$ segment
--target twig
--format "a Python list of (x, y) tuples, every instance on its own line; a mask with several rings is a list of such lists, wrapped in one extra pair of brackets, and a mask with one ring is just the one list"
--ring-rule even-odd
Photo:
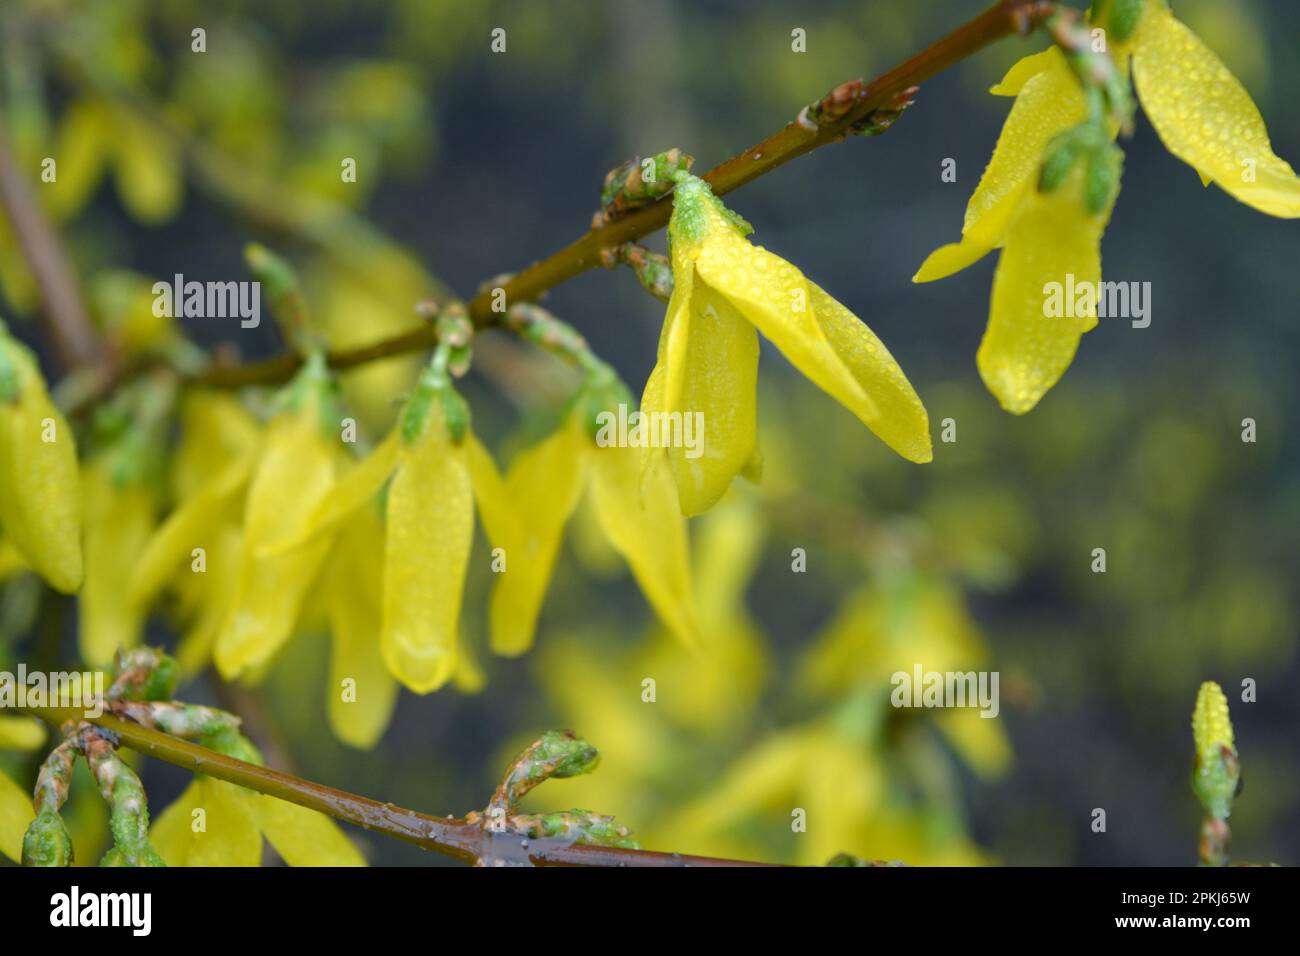
[[(841, 140), (870, 120), (873, 112), (896, 110), (907, 104), (916, 86), (1005, 36), (1028, 33), (1055, 8), (1048, 0), (1004, 0), (868, 84), (855, 80), (838, 86), (820, 104), (835, 106), (814, 123), (805, 114), (759, 143), (710, 170), (704, 177), (717, 195), (724, 195), (815, 149)], [(664, 197), (616, 219), (601, 222), (565, 248), (508, 279), (501, 285), (508, 303), (535, 300), (546, 291), (586, 271), (602, 265), (602, 253), (665, 227), (671, 214), (671, 197)], [(202, 384), (225, 388), (282, 383), (291, 378), (301, 359), (286, 353), (268, 360), (231, 366), (215, 366), (197, 378)], [(356, 349), (331, 353), (329, 366), (342, 370), (391, 356), (429, 349), (436, 344), (433, 328), (426, 326)], [(496, 324), (501, 314), (492, 311), (493, 289), (485, 288), (468, 303), (469, 314), (478, 327)]]
[[(374, 800), (234, 758), (109, 714), (87, 719), (78, 708), (20, 707), (17, 711), (41, 718), (56, 728), (68, 721), (86, 721), (113, 732), (121, 744), (154, 758), (308, 808), (469, 864), (493, 856), (492, 841), (503, 838), (461, 818), (437, 817)], [(696, 867), (775, 865), (764, 863), (541, 840), (513, 853), (537, 866)]]
[(93, 363), (99, 352), (98, 339), (85, 307), (72, 269), (57, 233), (47, 220), (14, 162), (6, 142), (0, 136), (0, 201), (13, 227), (24, 256), (39, 289), (44, 307), (42, 313), (56, 356), (64, 368), (71, 369)]

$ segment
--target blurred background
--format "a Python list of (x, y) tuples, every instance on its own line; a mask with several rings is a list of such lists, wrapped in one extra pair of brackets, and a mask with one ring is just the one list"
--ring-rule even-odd
[[(1104, 322), (1084, 339), (1071, 370), (1030, 415), (1013, 418), (982, 387), (975, 366), (996, 255), (943, 282), (914, 286), (909, 279), (931, 249), (954, 238), (1011, 101), (986, 93), (1016, 59), (1046, 43), (1008, 39), (924, 85), (914, 106), (887, 135), (815, 151), (727, 198), (756, 228), (754, 240), (792, 262), (856, 313), (889, 345), (938, 424), (951, 417), (958, 437), (920, 468), (900, 460), (765, 344), (760, 371), (760, 428), (767, 473), (690, 526), (706, 653), (692, 658), (669, 639), (584, 509), (571, 522), (533, 651), (517, 659), (491, 658), (484, 646), (489, 547), (477, 542), (462, 625), (486, 680), (476, 693), (401, 694), (389, 730), (371, 750), (344, 746), (327, 722), (328, 642), (308, 624), (257, 686), (228, 687), (199, 667), (179, 696), (239, 710), (271, 764), (366, 795), (439, 814), (482, 808), (510, 755), (547, 727), (571, 726), (604, 753), (594, 776), (548, 783), (528, 798), (533, 809), (582, 807), (617, 815), (650, 848), (816, 864), (838, 851), (917, 864), (1153, 865), (1194, 863), (1200, 811), (1190, 789), (1190, 713), (1199, 682), (1216, 679), (1228, 692), (1246, 784), (1232, 815), (1235, 860), (1300, 861), (1300, 673), (1296, 661), (1300, 457), (1296, 450), (1299, 230), (1242, 206), (1165, 152), (1140, 113), (1103, 252), (1106, 279), (1152, 283), (1151, 327)], [(678, 145), (705, 170), (768, 135), (842, 80), (876, 75), (984, 9), (981, 0), (830, 0), (809, 10), (778, 2), (412, 0), (202, 4), (196, 0), (9, 0), (0, 11), (3, 121), (10, 147), (35, 183), (42, 156), (59, 155), (60, 191), (46, 206), (68, 245), (95, 320), (127, 354), (178, 335), (150, 314), (155, 279), (244, 279), (244, 242), (266, 241), (302, 270), (314, 318), (339, 348), (375, 340), (416, 324), (415, 300), (474, 294), (480, 282), (548, 255), (586, 230), (608, 168)], [(1300, 161), (1300, 7), (1287, 3), (1180, 0), (1174, 6), (1253, 93), (1281, 157)], [(575, 383), (548, 357), (494, 332), (482, 337), (466, 387), (477, 431), (503, 464), (550, 422)], [(577, 326), (638, 394), (650, 369), (664, 310), (627, 271), (595, 270), (552, 291), (545, 305)], [(0, 591), (0, 664), (56, 667), (76, 660), (75, 604), (14, 573)], [(1001, 673), (1001, 715), (891, 709), (888, 677), (919, 662), (928, 670), (991, 669)], [(370, 437), (384, 433), (419, 359), (396, 359), (346, 376), (347, 394)], [(34, 321), (35, 291), (7, 222), (0, 224), (0, 315), (49, 359)], [(254, 331), (196, 320), (183, 331), (197, 343), (259, 357), (282, 349), (270, 321)], [(105, 836), (97, 794), (82, 782), (72, 812), (82, 861)], [(425, 865), (444, 861), (393, 841), (355, 833), (373, 863)], [(141, 768), (155, 814), (185, 785), (186, 773), (146, 760)], [(0, 765), (27, 786), (40, 754), (0, 752)], [(172, 647), (178, 629), (160, 612), (145, 639)], [(357, 160), (357, 183), (340, 181), (341, 158)], [(806, 30), (807, 53), (791, 53), (792, 29)], [(491, 30), (506, 30), (506, 52), (490, 53)], [(1096, 547), (1107, 549), (1107, 573), (1090, 572)], [(1239, 701), (1246, 678), (1258, 682), (1258, 702)], [(1242, 419), (1257, 421), (1257, 442), (1242, 443)], [(191, 52), (193, 28), (206, 30), (206, 53)], [(793, 548), (805, 549), (808, 570), (792, 573)], [(1093, 808), (1106, 810), (1107, 832), (1092, 832)], [(807, 811), (807, 832), (791, 832), (794, 809)], [(956, 160), (957, 182), (940, 180), (944, 159)], [(644, 679), (656, 680), (656, 702), (642, 702)]]

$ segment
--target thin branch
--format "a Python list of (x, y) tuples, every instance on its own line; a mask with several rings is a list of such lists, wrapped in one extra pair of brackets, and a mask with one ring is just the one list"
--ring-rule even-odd
[(37, 284), (43, 304), (42, 316), (58, 360), (66, 370), (92, 364), (99, 354), (98, 338), (91, 323), (65, 250), (55, 230), (49, 223), (15, 163), (6, 142), (0, 136), (0, 201), (12, 225), (25, 259)]
[[(818, 123), (793, 121), (774, 134), (709, 171), (704, 177), (719, 196), (729, 193), (808, 152), (843, 139), (878, 110), (889, 109), (921, 83), (1002, 38), (1029, 32), (1055, 8), (1048, 0), (1002, 0), (988, 10), (868, 84), (853, 80), (836, 88), (827, 98), (839, 97), (835, 120)], [(672, 212), (670, 195), (610, 221), (603, 221), (568, 246), (513, 276), (501, 286), (507, 302), (534, 301), (549, 289), (602, 264), (601, 252), (639, 239), (666, 226)], [(286, 354), (262, 361), (232, 366), (215, 366), (198, 378), (202, 384), (225, 388), (282, 383), (290, 378), (301, 361), (296, 355)], [(429, 349), (436, 345), (434, 328), (425, 326), (361, 348), (332, 353), (328, 360), (332, 368), (344, 370), (386, 357)], [(484, 289), (468, 303), (469, 314), (478, 327), (494, 325), (501, 315), (492, 311), (493, 289)]]
[[(493, 858), (493, 842), (507, 838), (459, 818), (433, 816), (364, 797), (275, 770), (242, 761), (170, 735), (108, 714), (88, 719), (76, 708), (18, 707), (19, 712), (38, 717), (57, 728), (68, 722), (87, 721), (115, 734), (119, 743), (150, 757), (312, 809), (342, 821), (363, 827), (466, 863)], [(534, 840), (524, 849), (514, 835), (508, 857), (522, 862), (524, 855), (535, 866), (701, 867), (734, 866), (769, 866), (773, 864), (582, 844), (568, 844), (555, 840)]]

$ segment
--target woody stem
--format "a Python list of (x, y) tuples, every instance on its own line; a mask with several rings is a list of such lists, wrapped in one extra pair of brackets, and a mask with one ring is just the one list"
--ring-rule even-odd
[[(149, 756), (323, 813), (335, 818), (470, 864), (491, 853), (489, 842), (492, 838), (481, 827), (456, 818), (434, 816), (385, 803), (231, 757), (153, 729), (105, 713), (97, 717), (85, 717), (78, 708), (20, 707), (17, 711), (40, 718), (58, 729), (67, 721), (87, 721), (115, 734), (120, 744)], [(531, 862), (538, 866), (763, 866), (768, 864), (582, 844), (560, 845), (539, 841), (527, 851)]]
[[(717, 196), (727, 194), (767, 174), (791, 160), (826, 145), (840, 141), (877, 110), (894, 108), (920, 84), (1000, 39), (1013, 34), (1027, 34), (1055, 10), (1055, 4), (1044, 0), (1003, 0), (902, 63), (866, 84), (855, 81), (838, 86), (829, 96), (848, 96), (848, 106), (841, 102), (833, 120), (811, 124), (794, 121), (703, 175)], [(617, 218), (601, 222), (569, 245), (511, 277), (500, 286), (509, 304), (535, 300), (545, 291), (602, 264), (602, 252), (643, 237), (667, 225), (671, 212), (671, 196), (666, 196)], [(233, 366), (215, 366), (199, 377), (204, 385), (229, 388), (288, 381), (300, 361), (295, 355), (286, 354), (266, 360)], [(331, 353), (328, 362), (341, 371), (383, 358), (430, 348), (436, 344), (436, 332), (430, 327), (422, 327), (364, 347)], [(466, 304), (471, 319), (479, 328), (497, 324), (502, 314), (493, 310), (494, 289), (486, 288)]]

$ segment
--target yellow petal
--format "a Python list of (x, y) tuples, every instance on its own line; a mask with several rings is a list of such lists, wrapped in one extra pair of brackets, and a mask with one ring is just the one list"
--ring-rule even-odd
[(262, 435), (261, 425), (238, 400), (226, 393), (195, 390), (186, 392), (181, 405), (181, 436), (171, 471), (172, 489), (175, 500), (184, 501), (210, 483), (234, 462), (245, 458), (256, 449)]
[(166, 131), (123, 108), (115, 116), (116, 152), (114, 174), (118, 193), (124, 205), (134, 218), (148, 224), (161, 223), (173, 217), (179, 207), (183, 192), (183, 172), (178, 145)]
[(280, 415), (269, 425), (264, 451), (248, 492), (239, 580), (232, 606), (216, 641), (214, 658), (221, 675), (228, 680), (265, 664), (292, 634), (301, 603), (326, 557), (331, 540), (325, 536), (293, 552), (269, 558), (257, 557), (269, 543), (298, 534), (315, 512), (333, 485), (336, 450), (320, 431), (315, 405), (310, 403), (303, 410)]
[(209, 550), (220, 526), (227, 520), (231, 504), (247, 484), (253, 473), (256, 462), (255, 456), (250, 453), (229, 463), (191, 494), (187, 496), (156, 530), (131, 570), (128, 593), (132, 602), (146, 606), (164, 589), (183, 564), (187, 566), (196, 547)]
[(17, 375), (18, 395), (14, 402), (0, 400), (0, 525), (11, 544), (51, 586), (68, 594), (79, 590), (83, 576), (81, 541), (81, 490), (75, 440), (71, 427), (50, 400), (35, 360), (24, 347), (0, 339), (0, 347), (5, 349)]
[(1058, 49), (1054, 46), (1037, 53), (1026, 56), (1017, 61), (1007, 72), (999, 83), (990, 88), (990, 94), (1000, 96), (1017, 96), (1028, 80), (1049, 68), (1054, 60), (1052, 53)]
[(229, 783), (201, 775), (195, 779), (176, 801), (157, 817), (150, 832), (150, 841), (169, 866), (210, 867), (255, 867), (260, 865), (262, 853), (262, 837), (255, 814), (254, 793)]
[[(675, 438), (666, 449), (684, 515), (698, 515), (712, 508), (756, 453), (756, 397), (759, 345), (756, 330), (729, 301), (705, 283), (697, 283), (687, 308), (674, 311), (671, 301), (661, 340), (660, 358), (643, 397), (642, 407), (645, 435), (661, 430), (656, 414), (667, 414)], [(693, 437), (694, 447), (684, 447), (687, 434)]]
[(1264, 121), (1248, 93), (1216, 55), (1192, 31), (1175, 18), (1164, 3), (1149, 2), (1132, 42), (1134, 78), (1141, 105), (1166, 148), (1240, 201), (1270, 215), (1286, 218), (1300, 217), (1300, 182), (1291, 166), (1273, 152)]
[(505, 570), (496, 574), (490, 606), (490, 644), (494, 653), (510, 656), (522, 654), (533, 645), (540, 610), (551, 579), (565, 525), (576, 506), (587, 478), (586, 437), (578, 414), (544, 440), (518, 454), (505, 476), (505, 489), (515, 509), (517, 536), (511, 545), (494, 544), (504, 547)]
[[(1095, 302), (1081, 314), (1069, 315), (1078, 299), (1069, 303), (1069, 276), (1077, 291), (1089, 283), (1095, 293), (1101, 277), (1100, 239), (1110, 212), (1091, 216), (1085, 209), (1079, 192), (1079, 171), (1050, 195), (1031, 190), (1010, 230), (995, 273), (988, 325), (976, 356), (983, 381), (1007, 411), (1020, 415), (1030, 410), (1062, 376), (1072, 360), (1082, 334), (1097, 325)], [(1047, 315), (1049, 283), (1060, 287), (1061, 315)]]
[(119, 487), (106, 464), (98, 462), (85, 471), (85, 580), (81, 598), (79, 644), (83, 660), (93, 667), (105, 667), (119, 648), (130, 648), (139, 643), (144, 616), (141, 605), (129, 599), (129, 583), (137, 561), (149, 540), (154, 526), (155, 510), (152, 495), (140, 483), (128, 482)]
[(57, 219), (63, 220), (81, 210), (93, 195), (103, 176), (105, 160), (113, 145), (112, 117), (101, 101), (86, 97), (77, 100), (69, 106), (59, 130), (57, 150), (58, 175), (55, 187), (50, 192), (51, 211)]
[(1053, 136), (1082, 121), (1086, 115), (1086, 104), (1078, 82), (1058, 48), (1054, 47), (1030, 58), (1037, 72), (1029, 76), (1008, 74), (1008, 80), (1024, 80), (1005, 123), (995, 150), (966, 209), (961, 243), (944, 246), (932, 253), (914, 277), (913, 282), (926, 282), (945, 277), (966, 267), (1000, 245), (1024, 192), (1035, 183), (1046, 145)]
[(391, 673), (416, 693), (426, 693), (441, 687), (453, 673), (463, 587), (473, 535), (473, 508), (472, 487), (463, 445), (457, 447), (448, 436), (436, 401), (425, 434), (405, 447), (388, 495), (381, 650)]
[(338, 738), (351, 746), (367, 749), (375, 744), (390, 722), (397, 695), (397, 684), (385, 666), (378, 643), (382, 621), (381, 600), (383, 588), (381, 556), (384, 547), (383, 526), (374, 508), (362, 506), (341, 528), (325, 574), (328, 591), (328, 609), (332, 639), (331, 676), (327, 690), (329, 722)]
[(31, 796), (20, 787), (4, 773), (0, 770), (0, 853), (15, 863), (21, 863), (23, 837), (27, 828), (35, 817)]
[(696, 617), (689, 565), (689, 539), (669, 467), (662, 456), (654, 459), (642, 481), (641, 464), (635, 448), (598, 446), (589, 451), (592, 463), (592, 491), (594, 504), (602, 526), (611, 544), (626, 560), (648, 601), (668, 628), (689, 647), (696, 644)]
[(175, 654), (183, 681), (195, 677), (209, 666), (215, 641), (238, 586), (242, 540), (240, 529), (232, 523), (216, 528), (210, 546), (206, 547), (206, 571), (202, 574), (192, 572), (177, 578), (179, 595), (184, 606), (185, 629), (179, 642)]
[(260, 793), (254, 800), (255, 815), (263, 833), (286, 863), (291, 866), (340, 867), (357, 867), (366, 865), (364, 859), (356, 848), (330, 818), (316, 811)]
[(921, 402), (895, 360), (877, 337), (850, 311), (804, 277), (793, 265), (733, 233), (713, 233), (696, 260), (697, 283), (707, 284), (731, 301), (804, 375), (855, 414), (872, 431), (899, 454), (912, 461), (925, 462), (932, 458), (927, 416)]
[(401, 438), (399, 430), (395, 430), (364, 459), (349, 470), (332, 488), (327, 496), (294, 536), (268, 545), (262, 552), (263, 556), (280, 554), (298, 547), (320, 534), (332, 530), (342, 521), (362, 506), (372, 501), (396, 468), (401, 447)]

